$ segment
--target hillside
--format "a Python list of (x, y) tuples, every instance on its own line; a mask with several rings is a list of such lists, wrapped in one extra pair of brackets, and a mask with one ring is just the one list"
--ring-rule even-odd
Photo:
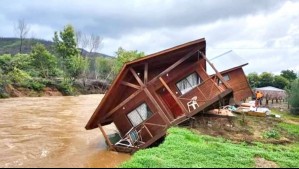
[[(20, 43), (20, 39), (18, 38), (0, 38), (0, 55), (5, 54), (10, 54), (14, 55), (18, 53), (19, 53)], [(53, 50), (53, 43), (54, 42), (40, 39), (25, 39), (24, 44), (22, 49), (23, 53), (30, 53), (31, 51), (32, 46), (33, 46), (38, 43), (40, 43), (46, 46), (47, 49), (52, 52)], [(84, 56), (95, 57), (112, 57), (110, 56), (105, 54), (99, 53), (94, 52), (90, 53), (85, 50), (82, 51), (84, 52), (82, 52)]]

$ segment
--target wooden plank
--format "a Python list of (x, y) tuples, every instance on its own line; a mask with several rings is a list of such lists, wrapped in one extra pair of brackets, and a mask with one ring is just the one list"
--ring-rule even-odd
[(110, 150), (115, 150), (112, 143), (111, 142), (107, 135), (105, 131), (101, 125), (102, 124), (98, 124), (98, 126), (100, 129), (105, 139), (108, 144)]
[(122, 86), (123, 85), (137, 89), (141, 89), (141, 87), (137, 85), (127, 82), (123, 81), (121, 81)]
[(161, 138), (166, 135), (166, 130), (161, 130), (161, 132), (153, 137), (153, 138), (148, 141), (143, 145), (139, 148), (143, 149), (146, 148), (151, 145), (155, 142)]
[(154, 82), (164, 75), (168, 73), (175, 68), (188, 59), (192, 56), (197, 52), (199, 51), (199, 48), (196, 48), (194, 49), (186, 55), (176, 62), (161, 73), (152, 79), (149, 83), (153, 83)]
[(140, 85), (140, 86), (144, 86), (144, 84), (133, 68), (130, 68), (130, 70), (133, 75)]
[(168, 126), (164, 125), (156, 124), (150, 123), (146, 123), (143, 125), (147, 125), (160, 127), (164, 128)]
[(150, 131), (145, 124), (144, 126), (146, 130), (152, 139), (154, 137)]
[(157, 109), (158, 110), (158, 114), (162, 117), (163, 121), (168, 125), (170, 124), (170, 122), (166, 115), (164, 113), (162, 109), (154, 98), (150, 92), (147, 88), (144, 88), (144, 90), (146, 94), (153, 104)]
[(179, 99), (172, 91), (165, 81), (164, 81), (162, 77), (159, 78), (164, 87), (165, 87), (177, 103), (182, 110), (186, 115), (189, 113), (185, 107)]
[(216, 75), (222, 82), (226, 87), (227, 88), (231, 88), (231, 86), (227, 83), (223, 77), (218, 71), (212, 63), (208, 60), (204, 54), (200, 51), (200, 53), (203, 57), (208, 63), (216, 73)]
[(130, 96), (122, 102), (117, 106), (111, 110), (108, 114), (105, 115), (103, 119), (105, 119), (112, 115), (113, 114), (119, 109), (129, 102), (130, 101), (136, 96), (143, 91), (141, 89), (137, 91)]
[(144, 84), (146, 85), (148, 82), (148, 63), (145, 63), (144, 76)]

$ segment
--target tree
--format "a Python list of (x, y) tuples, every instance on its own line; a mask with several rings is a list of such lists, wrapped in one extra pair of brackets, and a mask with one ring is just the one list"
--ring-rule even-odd
[(54, 47), (57, 54), (60, 60), (59, 59), (62, 68), (65, 74), (65, 81), (67, 77), (68, 78), (73, 80), (78, 77), (79, 72), (81, 72), (82, 68), (83, 67), (75, 67), (77, 66), (81, 66), (82, 60), (81, 56), (79, 54), (79, 49), (78, 51), (77, 46), (74, 28), (70, 25), (67, 25), (62, 32), (59, 33), (59, 37), (57, 32), (55, 32), (53, 40), (54, 42)]
[(89, 45), (88, 43), (89, 49), (89, 54), (91, 54), (93, 52), (98, 50), (99, 49), (102, 42), (102, 38), (101, 37), (97, 35), (91, 34), (90, 36)]
[(281, 76), (285, 78), (291, 82), (297, 79), (297, 74), (292, 70), (284, 70), (281, 72)]
[(116, 53), (116, 57), (117, 57), (116, 63), (114, 67), (114, 72), (117, 73), (121, 70), (122, 66), (126, 63), (134, 60), (145, 56), (144, 52), (140, 52), (136, 50), (128, 51), (127, 51), (124, 49), (120, 47)]
[(24, 40), (29, 32), (30, 31), (30, 27), (29, 26), (25, 21), (24, 19), (20, 19), (19, 21), (18, 19), (18, 22), (15, 26), (15, 32), (20, 39), (20, 45), (19, 52), (22, 53), (22, 48)]
[(57, 66), (57, 62), (56, 57), (49, 52), (44, 45), (40, 44), (38, 44), (34, 46), (31, 54), (32, 61), (32, 65), (37, 71), (41, 77), (45, 78), (49, 78), (49, 76), (53, 76), (56, 74)]
[(96, 79), (97, 79), (99, 75), (99, 78), (104, 79), (111, 80), (109, 79), (108, 79), (111, 74), (113, 70), (113, 67), (115, 63), (115, 59), (106, 58), (102, 57), (98, 57), (98, 59), (97, 57), (95, 61), (96, 65), (95, 63), (96, 71)]
[(282, 76), (278, 75), (274, 77), (274, 79), (273, 86), (281, 89), (285, 89), (285, 88), (289, 83), (288, 79), (287, 79)]
[(265, 73), (262, 73), (259, 77), (260, 80), (259, 87), (272, 86), (273, 86), (274, 79), (274, 75), (271, 73), (263, 72)]
[(85, 48), (86, 50), (87, 45), (88, 47), (89, 41), (88, 36), (80, 31), (79, 31), (77, 32), (76, 33), (76, 37), (77, 49), (78, 47), (81, 51), (81, 53), (82, 57), (84, 53), (83, 52)]
[(290, 91), (289, 89), (288, 91), (289, 97), (289, 102), (292, 107), (291, 112), (295, 114), (299, 114), (299, 79), (295, 80), (291, 83)]
[(77, 46), (74, 28), (70, 25), (66, 25), (68, 26), (65, 26), (64, 30), (58, 34), (57, 32), (54, 33), (54, 37), (53, 39), (54, 43), (54, 47), (56, 52), (61, 59), (65, 61), (69, 59), (73, 56), (78, 56), (79, 54), (79, 49), (78, 51)]
[(84, 58), (80, 55), (76, 56), (72, 56), (70, 60), (67, 68), (68, 72), (67, 70), (69, 76), (72, 81), (72, 82), (83, 74), (88, 70), (89, 66), (89, 60)]
[(260, 84), (259, 80), (260, 81), (259, 75), (256, 73), (250, 73), (250, 75), (249, 73), (247, 77), (249, 82), (249, 83), (251, 87), (251, 88), (255, 88), (259, 87), (259, 82)]

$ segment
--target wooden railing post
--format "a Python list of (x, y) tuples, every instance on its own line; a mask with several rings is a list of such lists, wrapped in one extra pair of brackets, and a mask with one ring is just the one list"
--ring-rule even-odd
[(115, 152), (115, 147), (114, 149), (113, 145), (107, 135), (105, 131), (101, 125), (102, 124), (98, 124), (98, 126), (102, 133), (108, 145), (110, 150), (114, 150)]

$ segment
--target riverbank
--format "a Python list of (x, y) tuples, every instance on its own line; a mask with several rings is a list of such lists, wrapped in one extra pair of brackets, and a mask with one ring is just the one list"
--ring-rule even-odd
[[(243, 125), (244, 130), (234, 131), (238, 126), (233, 127), (229, 126), (217, 126), (216, 122), (202, 128), (198, 126), (194, 128), (171, 128), (164, 142), (158, 147), (139, 151), (134, 155), (130, 161), (124, 163), (121, 167), (126, 168), (165, 168), (174, 167), (179, 168), (183, 167), (200, 168), (204, 167), (211, 168), (242, 168), (267, 167), (271, 168), (286, 167), (299, 167), (299, 117), (290, 115), (284, 112), (280, 112), (282, 119), (274, 119), (256, 118), (248, 117)], [(274, 110), (273, 113), (280, 113)], [(214, 132), (218, 129), (218, 133)], [(230, 131), (226, 129), (231, 128)]]
[(18, 85), (14, 85), (10, 84), (6, 85), (2, 88), (0, 88), (0, 99), (3, 98), (7, 98), (28, 97), (38, 97), (59, 96), (63, 96), (82, 95), (97, 94), (101, 94), (105, 93), (108, 88), (108, 84), (99, 80), (86, 80), (83, 85), (82, 79), (75, 82), (73, 86), (67, 86), (54, 81), (48, 84), (42, 85), (37, 88), (30, 87), (30, 88)]

